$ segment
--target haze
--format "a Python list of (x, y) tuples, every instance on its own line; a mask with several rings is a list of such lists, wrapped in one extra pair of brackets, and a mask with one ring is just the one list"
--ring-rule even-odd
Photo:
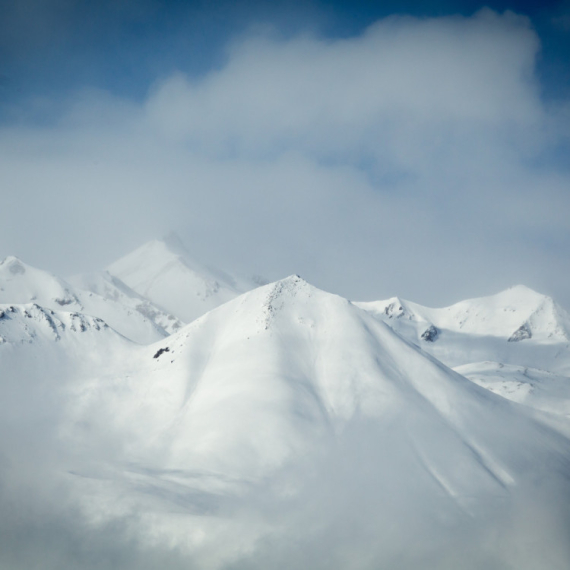
[(260, 274), (271, 280), (296, 272), (318, 286), (361, 301), (399, 295), (429, 305), (442, 305), (522, 283), (556, 298), (568, 308), (570, 180), (568, 149), (569, 123), (568, 4), (556, 1), (538, 6), (495, 4), (495, 10), (465, 2), (369, 7), (364, 3), (349, 8), (342, 3), (254, 3), (236, 7), (221, 3), (104, 3), (96, 9), (80, 2), (28, 2), (5, 8), (0, 116), (0, 184), (3, 200), (0, 229), (0, 256), (14, 254), (35, 265), (66, 275), (102, 267), (145, 241), (175, 229), (196, 258), (233, 271)]

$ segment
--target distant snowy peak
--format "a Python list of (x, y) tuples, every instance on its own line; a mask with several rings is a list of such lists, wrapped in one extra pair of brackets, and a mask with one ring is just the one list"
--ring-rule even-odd
[(386, 305), (383, 308), (383, 312), (386, 317), (391, 319), (394, 318), (407, 317), (410, 315), (409, 311), (405, 306), (405, 302), (401, 300), (397, 297), (395, 297), (381, 303)]
[(111, 274), (116, 275), (138, 292), (142, 288), (150, 288), (156, 280), (165, 274), (177, 272), (191, 276), (202, 283), (203, 288), (197, 293), (206, 297), (215, 293), (222, 287), (238, 292), (236, 280), (220, 270), (213, 269), (192, 260), (179, 241), (170, 236), (169, 240), (152, 240), (109, 266), (108, 270)]
[(397, 297), (394, 297), (387, 300), (372, 302), (359, 302), (354, 304), (384, 321), (393, 329), (404, 337), (416, 344), (421, 344), (421, 341), (434, 342), (439, 335), (439, 329), (424, 313), (425, 308)]
[(396, 329), (405, 329), (416, 328), (422, 340), (433, 341), (438, 332), (443, 329), (460, 333), (499, 337), (511, 342), (517, 342), (532, 338), (544, 340), (561, 341), (570, 340), (570, 316), (550, 298), (519, 284), (492, 296), (465, 300), (448, 307), (437, 309), (425, 307), (415, 303), (395, 298), (384, 301), (356, 303), (361, 307), (384, 319)]
[(396, 330), (403, 328), (409, 327), (411, 323), (417, 326), (417, 331), (420, 339), (427, 342), (434, 342), (439, 336), (439, 329), (421, 313), (413, 303), (395, 297), (386, 301), (382, 301), (378, 303), (357, 303), (357, 305), (375, 314), (388, 322)]
[(137, 310), (130, 304), (123, 304), (120, 299), (106, 298), (94, 292), (81, 289), (46, 271), (32, 267), (15, 257), (11, 256), (0, 262), (0, 303), (9, 304), (18, 304), (35, 303), (47, 309), (85, 314), (102, 319), (121, 334), (140, 344), (147, 344), (165, 337), (167, 332), (141, 312)]
[(450, 367), (454, 367), (480, 361), (492, 361), (521, 366), (528, 366), (570, 375), (570, 316), (550, 298), (520, 285), (491, 296), (466, 300), (444, 308), (430, 308), (397, 298), (374, 302), (354, 303), (387, 324), (400, 335), (418, 346)]
[(40, 270), (30, 266), (13, 256), (7, 256), (0, 264), (0, 303), (28, 303), (38, 300), (42, 305), (46, 305), (45, 300), (49, 299), (49, 305), (54, 304), (67, 310), (84, 310), (79, 299), (65, 282), (47, 271)]
[(154, 240), (149, 242), (107, 267), (109, 273), (119, 278), (136, 292), (185, 322), (189, 322), (242, 293), (259, 285), (253, 280), (239, 279), (213, 267), (200, 264), (191, 259), (181, 243), (174, 235), (164, 240)]
[[(464, 301), (447, 308), (439, 310), (440, 318), (447, 323), (455, 322), (458, 329), (466, 332), (488, 334), (501, 337), (505, 337), (512, 342), (521, 341), (532, 337), (544, 340), (569, 339), (570, 327), (570, 319), (567, 313), (549, 297), (536, 292), (522, 285), (518, 285), (492, 296)], [(448, 318), (446, 320), (443, 311), (447, 313)]]

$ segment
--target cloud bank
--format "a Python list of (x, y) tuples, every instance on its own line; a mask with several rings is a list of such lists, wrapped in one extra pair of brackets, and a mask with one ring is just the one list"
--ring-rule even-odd
[[(55, 471), (65, 453), (62, 442), (50, 434), (40, 437), (42, 450), (32, 465), (19, 462), (16, 446), (30, 444), (26, 432), (31, 426), (13, 422), (8, 445), (3, 441), (0, 448), (4, 463), (0, 481), (0, 564), (10, 570), (34, 568), (70, 570), (78, 567), (88, 570), (111, 568), (149, 570), (161, 567), (176, 569), (244, 570), (300, 568), (373, 570), (379, 568), (451, 570), (460, 567), (467, 570), (519, 568), (523, 570), (546, 566), (554, 570), (565, 570), (570, 558), (567, 536), (569, 527), (567, 473), (557, 473), (555, 468), (537, 482), (521, 475), (518, 487), (505, 497), (474, 497), (471, 508), (463, 510), (444, 500), (405, 473), (417, 473), (416, 457), (405, 434), (391, 432), (390, 426), (354, 421), (336, 443), (325, 443), (318, 455), (289, 465), (264, 485), (256, 485), (249, 494), (220, 504), (216, 510), (196, 517), (191, 507), (192, 493), (186, 488), (168, 509), (168, 497), (155, 488), (137, 488), (139, 507), (119, 516), (93, 521), (77, 506), (86, 501), (86, 484), (73, 486), (70, 476)], [(77, 449), (73, 461), (89, 461), (88, 450)], [(105, 499), (105, 483), (94, 478), (93, 485)], [(446, 445), (432, 440), (429, 447), (447, 453)]]
[[(547, 105), (542, 99), (535, 69), (541, 43), (526, 17), (484, 9), (471, 17), (432, 18), (392, 17), (377, 22), (358, 36), (331, 40), (311, 34), (283, 38), (275, 29), (257, 29), (231, 42), (224, 65), (196, 78), (178, 73), (158, 79), (142, 103), (119, 99), (110, 93), (87, 91), (70, 95), (66, 101), (31, 102), (21, 120), (0, 129), (0, 176), (5, 198), (0, 234), (4, 255), (15, 253), (32, 263), (64, 272), (86, 269), (85, 264), (104, 265), (144, 240), (176, 228), (197, 257), (234, 270), (260, 273), (275, 279), (294, 272), (321, 287), (355, 299), (375, 299), (397, 294), (432, 306), (487, 293), (521, 282), (550, 294), (569, 307), (565, 283), (570, 276), (566, 256), (570, 242), (567, 214), (570, 210), (569, 173), (559, 156), (570, 135), (567, 104)], [(50, 118), (38, 126), (37, 116)]]

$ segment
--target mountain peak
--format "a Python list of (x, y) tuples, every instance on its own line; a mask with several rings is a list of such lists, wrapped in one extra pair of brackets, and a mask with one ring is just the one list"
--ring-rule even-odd
[(539, 294), (539, 293), (527, 286), (523, 284), (518, 284), (510, 286), (506, 289), (508, 290), (517, 291), (529, 293), (534, 294)]
[(0, 267), (5, 268), (13, 275), (25, 274), (27, 266), (20, 259), (15, 256), (8, 256), (0, 262)]
[(0, 260), (0, 265), (2, 265), (6, 263), (9, 263), (13, 261), (21, 261), (19, 258), (13, 255), (7, 255), (1, 262)]
[(178, 257), (183, 255), (183, 251), (181, 247), (177, 245), (175, 241), (163, 239), (154, 239), (145, 243), (128, 255), (126, 257), (134, 255), (139, 252), (145, 255), (161, 255), (163, 258)]
[(107, 271), (125, 283), (133, 290), (184, 322), (188, 323), (240, 294), (257, 286), (256, 283), (237, 279), (216, 268), (202, 264), (191, 259), (186, 249), (177, 235), (172, 233), (161, 240), (156, 239), (148, 242), (110, 265)]
[(495, 295), (498, 296), (511, 297), (519, 301), (526, 300), (532, 301), (541, 300), (548, 298), (547, 296), (532, 289), (525, 285), (521, 284), (517, 284)]
[(305, 280), (300, 276), (296, 274), (293, 274), (268, 285), (261, 287), (260, 291), (270, 290), (269, 298), (275, 300), (278, 298), (287, 297), (287, 296), (292, 298), (301, 296), (310, 297), (317, 294), (328, 295), (337, 297), (333, 293), (329, 293), (319, 289)]
[(405, 302), (398, 297), (393, 297), (387, 301), (383, 311), (385, 315), (389, 318), (396, 318), (401, 317), (406, 314), (406, 307)]
[(75, 309), (81, 309), (81, 305), (77, 297), (71, 290), (68, 284), (49, 272), (36, 268), (25, 263), (15, 256), (7, 256), (0, 264), (0, 278), (2, 286), (0, 298), (0, 302), (29, 303), (39, 299), (43, 305), (50, 306), (47, 297), (60, 307), (70, 305)]
[[(186, 249), (176, 234), (170, 234), (161, 239), (153, 239), (146, 242), (119, 260), (137, 257), (138, 258), (150, 258), (153, 263), (161, 262), (166, 263), (174, 260), (178, 260), (183, 263), (189, 261), (189, 256)], [(112, 268), (117, 262), (114, 262), (110, 267)]]
[(297, 296), (299, 292), (304, 291), (310, 295), (310, 291), (317, 291), (317, 289), (305, 281), (298, 275), (291, 275), (268, 286), (266, 286), (271, 288), (264, 307), (271, 312), (273, 311), (278, 301), (287, 298), (292, 298)]
[(284, 278), (275, 282), (276, 285), (281, 284), (284, 286), (292, 286), (290, 287), (306, 285), (312, 286), (299, 275), (297, 274), (292, 274)]
[(162, 240), (157, 240), (165, 245), (167, 249), (179, 255), (187, 255), (188, 251), (177, 233), (173, 231), (171, 231), (162, 238)]

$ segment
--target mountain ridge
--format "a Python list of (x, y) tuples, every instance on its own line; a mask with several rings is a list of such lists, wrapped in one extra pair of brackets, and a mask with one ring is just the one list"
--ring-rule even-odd
[(9, 256), (0, 262), (0, 303), (10, 303), (15, 304), (36, 303), (47, 309), (81, 313), (101, 318), (111, 326), (125, 336), (141, 344), (147, 344), (164, 337), (168, 334), (164, 329), (131, 306), (125, 305), (111, 298), (106, 298), (94, 292), (78, 288), (49, 272), (31, 266), (14, 256)]
[(536, 367), (566, 373), (570, 371), (570, 317), (567, 312), (548, 296), (538, 293), (527, 287), (519, 285), (490, 296), (465, 300), (446, 307), (434, 309), (395, 297), (384, 301), (355, 303), (385, 322), (404, 337), (452, 367), (485, 360), (491, 360), (511, 364)]

